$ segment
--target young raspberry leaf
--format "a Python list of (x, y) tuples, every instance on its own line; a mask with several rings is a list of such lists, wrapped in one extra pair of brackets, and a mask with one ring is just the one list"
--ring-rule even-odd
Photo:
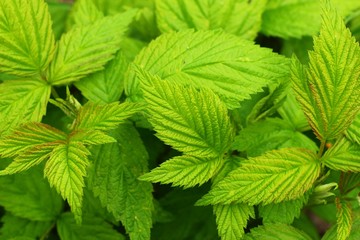
[(360, 113), (358, 113), (356, 117), (345, 133), (348, 139), (352, 140), (351, 141), (360, 145)]
[[(175, 82), (193, 86), (197, 88), (208, 87), (220, 96), (230, 109), (239, 107), (239, 101), (250, 98), (253, 93), (264, 91), (261, 89), (271, 83), (277, 82), (282, 78), (288, 76), (288, 61), (284, 57), (270, 51), (270, 49), (262, 48), (249, 41), (240, 38), (220, 31), (198, 31), (187, 30), (176, 33), (174, 32), (162, 35), (152, 42), (138, 54), (133, 63), (143, 70), (157, 75), (162, 79), (166, 80), (172, 83)], [(143, 99), (140, 86), (141, 77), (136, 68), (129, 68), (125, 82), (125, 91), (132, 101), (138, 101)]]
[(52, 59), (55, 49), (55, 42), (54, 35), (51, 28), (52, 24), (47, 5), (43, 0), (0, 0), (0, 56), (0, 71), (19, 76), (29, 76), (42, 73), (48, 67), (49, 63)]
[(214, 212), (216, 216), (216, 221), (219, 235), (222, 240), (233, 240), (242, 239), (244, 232), (244, 228), (246, 228), (249, 217), (255, 218), (254, 207), (246, 204), (237, 203), (237, 204), (222, 205), (220, 204), (213, 206)]
[(298, 61), (293, 60), (291, 77), (294, 84), (294, 89), (300, 103), (317, 137), (322, 140), (334, 139), (338, 137), (346, 130), (353, 120), (360, 109), (360, 48), (355, 38), (352, 37), (349, 29), (347, 29), (342, 19), (327, 3), (322, 12), (322, 24), (319, 36), (314, 38), (314, 50), (309, 52), (309, 64), (302, 66)]
[(120, 124), (125, 122), (125, 121), (136, 113), (140, 112), (144, 108), (144, 104), (132, 103), (127, 102), (123, 103), (115, 102), (107, 104), (98, 104), (89, 102), (80, 109), (76, 119), (74, 129), (77, 130), (102, 130), (104, 131), (116, 128)]
[(48, 81), (53, 85), (63, 85), (78, 80), (86, 75), (103, 69), (105, 64), (114, 57), (114, 55), (119, 49), (122, 36), (131, 22), (136, 12), (132, 10), (127, 12), (105, 17), (91, 24), (86, 25), (73, 28), (68, 32), (62, 36), (59, 43), (55, 54), (54, 59), (51, 63), (48, 74)]
[(154, 182), (160, 182), (164, 184), (172, 183), (172, 186), (181, 186), (185, 188), (188, 188), (203, 184), (214, 176), (218, 172), (224, 161), (220, 158), (202, 158), (191, 156), (184, 155), (175, 157), (163, 163), (158, 167), (154, 169), (150, 172), (140, 177), (139, 179)]
[(8, 134), (16, 127), (23, 123), (31, 121), (39, 122), (45, 114), (48, 101), (50, 97), (51, 89), (49, 85), (45, 84), (46, 83), (33, 80), (11, 80), (0, 83), (0, 136)]
[(70, 140), (66, 143), (60, 144), (53, 149), (49, 159), (45, 164), (44, 175), (48, 178), (50, 185), (54, 187), (69, 204), (77, 222), (81, 223), (82, 207), (83, 188), (85, 185), (84, 178), (89, 162), (87, 157), (90, 153), (83, 144)]
[(143, 72), (142, 81), (142, 89), (144, 94), (144, 98), (147, 103), (147, 108), (149, 115), (149, 122), (153, 125), (158, 137), (167, 144), (187, 155), (197, 156), (198, 157), (221, 158), (225, 152), (229, 149), (234, 137), (233, 130), (226, 106), (219, 98), (218, 96), (208, 89), (202, 89), (198, 90), (191, 86), (186, 87), (177, 83), (159, 79), (159, 77)]
[(292, 226), (284, 224), (266, 224), (268, 225), (261, 226), (254, 228), (252, 228), (250, 233), (246, 234), (244, 240), (248, 240), (269, 239), (280, 240), (284, 239), (289, 240), (311, 240), (311, 238), (307, 234), (300, 230), (295, 228)]
[(275, 150), (258, 157), (251, 158), (241, 162), (241, 166), (237, 169), (231, 172), (222, 180), (212, 188), (208, 194), (198, 201), (197, 205), (220, 204), (227, 204), (240, 202), (247, 203), (251, 205), (277, 203), (292, 200), (301, 197), (313, 184), (320, 174), (321, 166), (315, 153), (306, 149), (296, 148), (283, 148), (285, 149)]
[(338, 198), (335, 199), (337, 210), (337, 239), (340, 240), (344, 239), (348, 239), (349, 236), (351, 232), (353, 221), (353, 213), (351, 205), (347, 202)]
[(345, 172), (349, 171), (354, 172), (360, 172), (360, 145), (356, 143), (353, 143), (345, 138), (341, 139), (325, 153), (322, 159), (323, 163), (328, 167), (332, 169), (341, 171)]
[(261, 27), (261, 17), (267, 1), (261, 0), (254, 0), (250, 2), (245, 0), (230, 0), (220, 1), (198, 0), (191, 1), (173, 0), (156, 0), (156, 15), (158, 27), (163, 33), (188, 29), (204, 30), (217, 29), (221, 28), (225, 31), (239, 36), (245, 39), (251, 40), (255, 38)]

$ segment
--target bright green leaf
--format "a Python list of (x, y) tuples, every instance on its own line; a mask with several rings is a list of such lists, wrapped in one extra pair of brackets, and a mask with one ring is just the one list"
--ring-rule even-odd
[(63, 206), (63, 202), (61, 198), (54, 189), (50, 188), (48, 182), (44, 179), (43, 174), (42, 167), (36, 167), (24, 173), (8, 176), (0, 176), (0, 205), (17, 217), (26, 218), (35, 221), (48, 221), (55, 220), (62, 210)]
[(51, 28), (52, 24), (47, 5), (43, 0), (1, 0), (0, 5), (0, 71), (21, 76), (30, 76), (36, 74), (40, 75), (47, 67), (54, 53), (55, 45), (54, 35)]
[(56, 227), (61, 240), (87, 240), (91, 239), (121, 240), (125, 240), (125, 237), (116, 231), (113, 226), (102, 219), (95, 217), (90, 216), (84, 217), (83, 221), (81, 225), (77, 224), (75, 220), (73, 215), (69, 213), (63, 213), (57, 221)]
[(55, 2), (51, 1), (53, 2), (48, 2), (49, 13), (50, 13), (52, 21), (52, 26), (55, 37), (56, 40), (60, 39), (61, 36), (65, 30), (65, 25), (69, 12), (72, 6), (63, 2)]
[[(239, 101), (249, 98), (251, 94), (262, 91), (263, 87), (270, 83), (275, 82), (288, 75), (288, 61), (283, 57), (270, 51), (269, 49), (261, 48), (253, 43), (239, 38), (235, 36), (218, 31), (200, 31), (196, 32), (189, 30), (180, 32), (164, 34), (152, 42), (138, 54), (134, 61), (135, 65), (144, 70), (152, 74), (156, 74), (162, 79), (172, 82), (178, 82), (187, 85), (192, 85), (198, 88), (209, 88), (219, 95), (222, 100), (227, 103), (227, 107), (234, 108), (239, 107)], [(142, 99), (140, 88), (141, 77), (136, 68), (129, 68), (128, 75), (125, 81), (125, 89), (126, 93), (134, 102)]]
[(139, 181), (137, 178), (148, 171), (147, 165), (148, 155), (138, 134), (133, 126), (125, 124), (119, 126), (119, 128), (111, 132), (111, 136), (115, 138), (119, 142), (92, 147), (91, 150), (94, 165), (89, 174), (89, 186), (100, 199), (101, 203), (114, 215), (116, 219), (121, 221), (125, 228), (131, 239), (150, 239), (150, 229), (152, 225), (152, 216), (153, 206), (152, 187), (150, 183)]
[(235, 240), (242, 239), (244, 232), (244, 228), (246, 228), (249, 217), (255, 218), (254, 207), (246, 204), (242, 204), (238, 203), (239, 204), (221, 205), (215, 205), (213, 206), (216, 217), (217, 226), (219, 234), (222, 240)]
[(117, 54), (113, 60), (108, 63), (103, 71), (99, 71), (86, 77), (75, 83), (76, 86), (88, 100), (97, 103), (110, 103), (119, 100), (124, 88), (124, 74), (127, 69), (128, 65), (128, 61), (125, 56), (121, 49)]
[(244, 240), (257, 240), (261, 239), (274, 240), (311, 240), (311, 238), (306, 234), (302, 231), (295, 228), (289, 225), (283, 224), (267, 224), (267, 225), (254, 228), (252, 228), (250, 233), (246, 234)]
[(51, 88), (43, 82), (28, 80), (13, 80), (11, 81), (6, 81), (0, 84), (0, 135), (9, 133), (9, 132), (22, 123), (32, 121), (39, 122), (45, 113), (48, 100), (50, 96)]
[(92, 130), (88, 129), (90, 130), (74, 130), (70, 135), (70, 137), (72, 141), (81, 143), (87, 145), (87, 144), (92, 145), (98, 145), (107, 143), (116, 142), (116, 140), (112, 137), (99, 130)]
[(145, 100), (148, 104), (148, 112), (150, 116), (149, 120), (157, 132), (157, 136), (167, 144), (187, 155), (200, 157), (219, 158), (228, 150), (233, 139), (233, 131), (232, 127), (226, 106), (213, 92), (207, 89), (196, 90), (192, 85), (187, 87), (179, 84), (168, 81), (160, 80), (158, 77), (148, 74), (143, 75), (142, 86)]
[(199, 200), (198, 205), (219, 204), (229, 204), (235, 202), (243, 202), (251, 205), (277, 203), (292, 200), (303, 196), (306, 191), (311, 188), (314, 182), (320, 174), (321, 167), (319, 162), (315, 153), (306, 149), (296, 148), (284, 148), (286, 149), (275, 150), (267, 153), (261, 156), (242, 161), (240, 167), (232, 172), (212, 188), (209, 193)]
[(339, 15), (327, 5), (323, 8), (322, 19), (322, 25), (319, 36), (314, 38), (314, 51), (310, 51), (308, 65), (301, 66), (299, 62), (293, 61), (292, 70), (292, 78), (294, 85), (294, 89), (306, 115), (317, 137), (322, 140), (332, 139), (336, 138), (346, 130), (353, 120), (360, 109), (360, 81), (358, 81), (360, 74), (360, 49), (359, 45), (346, 27)]
[(119, 102), (115, 102), (107, 104), (98, 104), (89, 102), (80, 109), (75, 122), (75, 130), (94, 130), (108, 130), (116, 128), (120, 124), (125, 122), (129, 118), (136, 113), (142, 110), (145, 107), (141, 104), (127, 102), (119, 104)]
[(352, 141), (358, 143), (356, 144), (360, 144), (360, 113), (358, 113), (356, 117), (345, 133), (348, 138)]
[(128, 11), (128, 12), (107, 17), (88, 25), (73, 28), (61, 37), (54, 59), (51, 64), (48, 75), (48, 81), (53, 85), (63, 85), (78, 80), (86, 75), (103, 69), (105, 64), (114, 57), (114, 55), (119, 49), (122, 36), (134, 17), (135, 11)]
[(83, 187), (85, 186), (84, 177), (86, 174), (86, 169), (89, 164), (87, 157), (90, 153), (83, 144), (76, 142), (70, 141), (66, 144), (61, 144), (55, 147), (52, 152), (49, 159), (46, 163), (44, 171), (44, 175), (48, 178), (50, 185), (56, 188), (63, 198), (67, 200), (69, 204), (77, 222), (81, 222)]
[(353, 143), (348, 140), (344, 138), (340, 140), (325, 153), (322, 159), (325, 165), (332, 169), (346, 172), (349, 171), (356, 172), (360, 172), (360, 145), (356, 143)]
[(295, 200), (286, 201), (274, 204), (270, 204), (263, 206), (259, 206), (259, 214), (261, 218), (262, 216), (263, 222), (264, 224), (273, 223), (277, 223), (292, 224), (295, 218), (298, 218), (300, 215), (303, 207), (306, 203), (309, 197), (305, 195)]
[[(360, 237), (360, 222), (359, 213), (360, 213), (359, 209), (355, 210), (354, 211), (354, 216), (355, 216), (353, 221), (350, 234), (347, 240), (358, 240)], [(332, 240), (337, 239), (337, 232), (338, 226), (335, 224), (326, 232), (322, 239), (323, 240)]]
[(348, 239), (349, 235), (350, 235), (353, 222), (352, 211), (351, 205), (347, 202), (338, 198), (336, 198), (337, 214), (337, 239), (339, 240)]
[(163, 163), (158, 167), (154, 169), (150, 172), (140, 177), (139, 179), (154, 182), (160, 182), (164, 184), (172, 183), (172, 186), (181, 186), (185, 188), (193, 187), (197, 185), (202, 185), (214, 176), (222, 166), (223, 162), (222, 158), (199, 158), (197, 157), (184, 155), (175, 157)]
[(156, 0), (156, 14), (158, 27), (163, 32), (177, 31), (192, 28), (198, 30), (206, 30), (222, 28), (224, 31), (235, 34), (243, 38), (253, 40), (260, 29), (261, 21), (261, 16), (267, 1), (261, 0), (257, 0), (249, 2), (245, 0), (228, 0), (222, 1), (206, 0), (184, 1), (178, 0), (174, 1), (168, 0)]
[(71, 27), (84, 26), (90, 24), (92, 24), (97, 21), (98, 21), (104, 17), (103, 13), (98, 9), (92, 0), (88, 1), (89, 0), (77, 0), (74, 4), (70, 15), (68, 19), (68, 24), (71, 20), (75, 26)]
[(21, 239), (17, 237), (23, 237), (25, 240), (27, 236), (30, 239), (39, 239), (51, 227), (52, 223), (51, 221), (33, 221), (26, 219), (17, 217), (7, 213), (1, 218), (2, 226), (0, 229), (0, 240)]

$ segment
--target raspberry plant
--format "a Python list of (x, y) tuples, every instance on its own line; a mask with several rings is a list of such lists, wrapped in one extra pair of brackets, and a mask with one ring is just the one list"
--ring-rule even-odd
[[(144, 239), (221, 239), (225, 240), (252, 239), (360, 239), (360, 225), (360, 48), (357, 40), (360, 28), (359, 1), (267, 0), (193, 0), (110, 1), (106, 0), (79, 0), (74, 3), (38, 0), (1, 0), (0, 5), (0, 204), (2, 208), (0, 239)], [(332, 226), (323, 230), (316, 223), (316, 218)]]

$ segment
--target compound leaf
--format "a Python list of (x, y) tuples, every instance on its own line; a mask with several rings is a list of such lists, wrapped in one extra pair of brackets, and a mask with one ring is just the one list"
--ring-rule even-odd
[(337, 211), (337, 239), (340, 240), (344, 239), (348, 239), (349, 235), (350, 235), (353, 222), (352, 211), (351, 205), (347, 202), (338, 198), (336, 198), (335, 203), (336, 201)]
[(306, 149), (296, 148), (285, 148), (283, 149), (271, 151), (261, 156), (253, 158), (241, 162), (241, 166), (237, 169), (233, 171), (211, 189), (209, 193), (199, 200), (198, 205), (219, 204), (229, 204), (235, 202), (242, 202), (254, 205), (262, 203), (263, 205), (296, 199), (304, 195), (305, 191), (309, 189), (320, 174), (321, 166), (314, 152)]
[(52, 24), (47, 5), (43, 0), (32, 1), (24, 0), (2, 0), (0, 3), (0, 54), (0, 71), (21, 76), (30, 76), (36, 74), (41, 74), (47, 67), (54, 54), (55, 48), (55, 41), (51, 26)]
[(104, 70), (97, 72), (86, 77), (75, 83), (75, 85), (82, 93), (87, 99), (95, 103), (110, 103), (116, 101), (118, 101), (123, 91), (124, 86), (123, 85), (125, 71), (127, 70), (128, 65), (128, 61), (124, 55), (121, 50), (117, 54), (113, 60), (112, 60), (106, 65)]
[(356, 172), (360, 172), (360, 145), (356, 143), (351, 142), (345, 138), (340, 140), (332, 147), (325, 153), (322, 159), (325, 165), (332, 169), (346, 172), (349, 171)]
[(218, 204), (213, 206), (214, 212), (216, 216), (216, 221), (219, 235), (222, 240), (235, 240), (242, 239), (244, 233), (244, 229), (247, 225), (247, 220), (248, 222), (249, 217), (255, 218), (254, 207), (246, 204), (237, 203), (237, 204), (222, 205)]
[(226, 106), (211, 90), (205, 89), (196, 90), (193, 86), (186, 87), (177, 83), (173, 83), (159, 79), (157, 76), (153, 76), (149, 74), (144, 74), (142, 84), (145, 100), (148, 104), (148, 112), (150, 116), (149, 120), (157, 132), (157, 136), (167, 144), (187, 155), (202, 157), (217, 158), (222, 156), (228, 149), (233, 139), (233, 131), (232, 127)]
[(9, 212), (18, 217), (25, 218), (35, 221), (48, 221), (55, 220), (61, 212), (63, 208), (63, 200), (54, 189), (50, 188), (48, 182), (44, 179), (43, 174), (42, 167), (35, 167), (25, 173), (21, 173), (9, 176), (0, 176), (0, 204)]
[(119, 142), (92, 147), (91, 150), (94, 165), (89, 174), (89, 186), (97, 197), (99, 197), (102, 204), (114, 215), (116, 219), (121, 221), (131, 239), (150, 239), (150, 230), (152, 223), (153, 200), (151, 183), (140, 181), (137, 178), (148, 171), (147, 163), (148, 157), (147, 152), (135, 128), (128, 124), (122, 124), (118, 129), (114, 130), (109, 134)]
[(50, 157), (45, 166), (44, 173), (48, 179), (51, 186), (55, 187), (64, 199), (67, 199), (73, 213), (77, 222), (81, 222), (83, 187), (85, 186), (84, 177), (86, 174), (86, 169), (89, 164), (87, 157), (90, 153), (83, 144), (73, 141), (70, 139), (68, 143), (64, 144), (60, 144), (54, 148)]
[(340, 16), (328, 4), (323, 8), (322, 19), (322, 25), (319, 36), (314, 38), (314, 51), (310, 51), (308, 65), (304, 66), (294, 62), (292, 66), (292, 79), (294, 83), (294, 89), (315, 133), (319, 139), (324, 140), (336, 138), (346, 130), (353, 120), (360, 109), (360, 81), (358, 81), (360, 74), (360, 49), (359, 45), (346, 27)]
[(108, 130), (116, 128), (119, 124), (124, 123), (126, 119), (127, 119), (144, 108), (143, 104), (140, 104), (127, 102), (119, 104), (119, 102), (115, 102), (107, 104), (98, 104), (89, 102), (80, 109), (75, 122), (75, 130), (94, 130)]
[(78, 80), (86, 75), (103, 69), (105, 64), (114, 57), (114, 54), (119, 50), (121, 38), (128, 26), (131, 22), (135, 14), (135, 11), (127, 11), (129, 12), (122, 13), (112, 16), (105, 17), (94, 23), (73, 28), (65, 34), (61, 38), (53, 60), (50, 66), (48, 74), (48, 81), (53, 85), (59, 85), (66, 84)]
[(156, 3), (156, 11), (157, 23), (160, 30), (165, 33), (167, 32), (183, 30), (192, 28), (198, 30), (206, 30), (222, 28), (227, 32), (235, 34), (243, 38), (250, 39), (254, 39), (260, 29), (261, 21), (261, 15), (267, 2), (262, 0), (257, 0), (249, 2), (245, 0), (230, 0), (220, 1), (206, 0), (184, 1), (178, 0), (174, 1), (168, 0), (158, 0)]
[(10, 81), (6, 81), (0, 84), (0, 135), (9, 133), (14, 128), (23, 123), (31, 121), (39, 122), (45, 113), (48, 100), (50, 96), (51, 90), (50, 86), (45, 84), (45, 82), (34, 81), (30, 80), (14, 80)]
[(181, 186), (185, 188), (193, 187), (197, 185), (201, 185), (213, 177), (218, 171), (223, 164), (223, 160), (220, 158), (202, 158), (191, 156), (184, 155), (175, 157), (165, 162), (158, 167), (154, 169), (150, 172), (140, 177), (139, 179), (154, 182), (160, 182), (164, 184), (172, 183), (172, 186)]
[(267, 224), (267, 225), (254, 228), (252, 228), (250, 233), (246, 234), (244, 240), (256, 240), (260, 239), (277, 240), (284, 240), (282, 239), (291, 240), (311, 240), (311, 238), (306, 234), (302, 231), (295, 228), (289, 225), (283, 224)]
[[(235, 108), (239, 107), (239, 101), (250, 97), (250, 95), (260, 91), (268, 84), (288, 75), (288, 61), (283, 57), (270, 51), (269, 49), (259, 47), (248, 41), (239, 38), (233, 35), (218, 31), (198, 31), (187, 30), (175, 33), (174, 32), (162, 35), (152, 42), (138, 54), (133, 63), (140, 68), (152, 74), (156, 74), (162, 79), (172, 82), (177, 82), (188, 85), (192, 85), (198, 88), (206, 87), (212, 89), (226, 103), (229, 108)], [(140, 89), (141, 76), (137, 68), (129, 68), (125, 84), (125, 90), (130, 99), (134, 101), (142, 100), (142, 95)]]
[(81, 225), (77, 224), (76, 220), (74, 220), (74, 216), (70, 213), (63, 213), (57, 221), (56, 227), (61, 240), (81, 240), (96, 239), (119, 240), (125, 240), (125, 237), (116, 231), (113, 226), (102, 219), (97, 217), (89, 216), (85, 216)]

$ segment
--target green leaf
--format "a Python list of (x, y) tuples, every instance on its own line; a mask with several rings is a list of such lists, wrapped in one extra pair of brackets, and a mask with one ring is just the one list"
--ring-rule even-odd
[(163, 163), (158, 167), (154, 169), (150, 172), (140, 177), (139, 179), (154, 182), (160, 182), (164, 184), (172, 183), (172, 186), (181, 186), (185, 188), (193, 187), (197, 185), (202, 185), (210, 179), (216, 174), (223, 164), (223, 160), (220, 158), (199, 158), (197, 157), (184, 155), (175, 157)]
[(260, 239), (275, 240), (311, 240), (311, 238), (306, 234), (302, 231), (295, 228), (289, 225), (283, 224), (267, 224), (267, 225), (254, 228), (251, 229), (251, 233), (246, 234), (244, 240), (256, 240)]
[(55, 37), (56, 40), (60, 39), (61, 36), (65, 30), (65, 26), (67, 18), (71, 8), (71, 5), (63, 2), (49, 2), (48, 0), (48, 5), (50, 16), (51, 14), (52, 26)]
[(314, 38), (314, 51), (310, 51), (308, 65), (301, 66), (293, 60), (292, 71), (292, 80), (294, 84), (294, 89), (306, 115), (317, 137), (322, 140), (332, 139), (336, 138), (346, 130), (353, 120), (360, 109), (360, 81), (358, 81), (360, 73), (360, 49), (359, 45), (346, 27), (339, 15), (327, 5), (323, 8), (322, 19), (322, 25), (319, 36)]
[(50, 66), (48, 74), (48, 81), (53, 85), (63, 85), (78, 80), (86, 75), (103, 69), (105, 64), (114, 57), (114, 55), (119, 49), (122, 36), (134, 17), (135, 11), (128, 11), (128, 12), (107, 17), (88, 25), (74, 28), (62, 36), (59, 43), (53, 60)]
[(26, 170), (36, 165), (49, 158), (50, 155), (54, 147), (61, 143), (65, 142), (67, 138), (66, 134), (48, 125), (40, 123), (31, 122), (31, 123), (24, 124), (15, 129), (13, 133), (0, 140), (0, 151), (2, 157), (15, 157), (13, 162), (10, 163), (5, 170), (0, 171), (0, 175), (12, 174)]
[(213, 92), (207, 89), (196, 90), (192, 85), (187, 87), (179, 84), (168, 81), (161, 80), (156, 76), (145, 74), (143, 76), (142, 87), (144, 94), (145, 100), (148, 104), (149, 121), (154, 127), (159, 138), (167, 144), (187, 155), (200, 157), (219, 158), (228, 150), (233, 138), (233, 131), (226, 106)]
[(60, 144), (53, 149), (49, 159), (46, 163), (44, 171), (44, 175), (48, 178), (50, 185), (54, 187), (60, 193), (63, 198), (67, 200), (69, 204), (77, 222), (81, 222), (83, 189), (85, 185), (84, 181), (84, 177), (86, 174), (86, 169), (89, 164), (87, 157), (90, 153), (83, 144), (76, 142), (70, 140), (67, 144)]
[(61, 142), (66, 140), (67, 138), (66, 134), (46, 124), (40, 123), (33, 122), (29, 123), (23, 124), (15, 129), (11, 134), (0, 140), (0, 150), (2, 157), (13, 157), (36, 147), (39, 148), (43, 145), (53, 142)]
[(261, 218), (262, 216), (263, 222), (264, 224), (275, 223), (277, 223), (292, 224), (295, 218), (299, 218), (301, 211), (303, 207), (306, 203), (309, 197), (305, 195), (295, 200), (286, 201), (274, 204), (270, 204), (263, 206), (259, 206), (259, 214)]
[(244, 0), (232, 0), (218, 1), (206, 0), (184, 1), (179, 0), (175, 1), (167, 0), (156, 0), (156, 14), (158, 27), (163, 33), (193, 28), (197, 30), (206, 30), (222, 28), (225, 31), (239, 36), (246, 39), (254, 39), (260, 29), (261, 21), (261, 16), (267, 1), (261, 0), (257, 0), (249, 2)]
[(216, 217), (216, 221), (219, 234), (222, 240), (237, 240), (242, 238), (244, 234), (244, 229), (247, 225), (247, 220), (248, 222), (249, 217), (255, 218), (254, 207), (246, 204), (238, 204), (222, 205), (218, 204), (213, 206)]
[[(359, 209), (355, 210), (354, 211), (354, 217), (355, 215), (352, 225), (350, 235), (349, 235), (347, 240), (358, 240), (360, 237), (360, 222), (359, 213), (360, 213)], [(338, 229), (338, 225), (335, 224), (326, 232), (322, 239), (323, 240), (332, 240), (337, 239), (338, 234), (337, 229)]]
[(0, 240), (21, 239), (17, 237), (27, 237), (30, 239), (38, 239), (51, 228), (53, 222), (49, 221), (33, 221), (26, 219), (17, 217), (7, 213), (1, 218), (2, 226), (0, 229)]
[(36, 167), (26, 172), (10, 176), (0, 176), (0, 205), (17, 217), (26, 218), (35, 221), (48, 221), (55, 220), (62, 210), (63, 208), (63, 202), (61, 198), (54, 189), (51, 189), (47, 181), (44, 179), (43, 174), (42, 167)]
[[(198, 88), (209, 88), (219, 95), (222, 100), (225, 101), (228, 107), (233, 108), (239, 107), (239, 101), (249, 98), (251, 94), (262, 91), (263, 87), (272, 82), (276, 82), (280, 79), (288, 75), (288, 61), (283, 57), (270, 51), (270, 49), (262, 48), (248, 41), (239, 38), (233, 35), (224, 33), (219, 31), (196, 31), (187, 30), (176, 33), (170, 33), (162, 35), (152, 42), (138, 54), (133, 63), (140, 68), (170, 82), (177, 82), (188, 85), (192, 85)], [(125, 81), (125, 91), (132, 101), (138, 101), (142, 99), (140, 88), (141, 75), (136, 68), (129, 68), (128, 75)]]
[(341, 139), (332, 147), (325, 153), (322, 159), (323, 163), (328, 167), (332, 169), (346, 172), (349, 171), (356, 172), (360, 172), (360, 145), (351, 142), (345, 138)]
[(352, 209), (350, 203), (347, 202), (338, 198), (335, 199), (336, 202), (337, 210), (337, 238), (338, 240), (347, 239), (350, 235), (353, 222)]
[(307, 35), (311, 36), (316, 34), (319, 29), (321, 24), (321, 20), (319, 16), (320, 10), (320, 5), (318, 1), (308, 0), (273, 0), (268, 2), (266, 9), (263, 15), (262, 24), (262, 32), (267, 35), (277, 36), (285, 39), (290, 37), (299, 38), (302, 36)]
[(117, 102), (106, 104), (98, 104), (89, 102), (80, 109), (75, 122), (74, 130), (108, 130), (116, 128), (118, 125), (123, 123), (129, 118), (136, 113), (142, 110), (145, 107), (141, 104), (127, 102), (119, 104), (119, 102)]
[(61, 240), (82, 240), (95, 239), (118, 240), (125, 240), (125, 237), (123, 236), (114, 229), (112, 225), (99, 218), (90, 216), (84, 217), (83, 221), (81, 225), (77, 224), (75, 220), (73, 215), (69, 213), (64, 213), (58, 218), (56, 226), (57, 226), (57, 230)]
[(79, 0), (74, 3), (74, 4), (70, 15), (68, 19), (68, 23), (72, 21), (76, 28), (76, 26), (83, 26), (95, 23), (97, 21), (98, 21), (104, 17), (103, 13), (97, 8), (93, 1), (83, 0)]
[(124, 88), (124, 74), (128, 67), (128, 61), (125, 56), (121, 49), (117, 54), (113, 60), (108, 63), (103, 71), (99, 71), (86, 77), (75, 83), (75, 85), (82, 93), (87, 99), (93, 102), (98, 103), (110, 103), (119, 100)]
[(0, 3), (0, 63), (0, 71), (11, 74), (21, 76), (29, 76), (37, 74), (40, 75), (48, 66), (53, 56), (55, 49), (55, 44), (54, 35), (51, 28), (52, 23), (47, 5), (43, 0), (32, 1), (22, 0), (2, 0)]
[(237, 150), (241, 152), (245, 151), (248, 157), (252, 157), (259, 156), (264, 153), (270, 150), (279, 149), (286, 147), (301, 147), (316, 151), (318, 149), (316, 145), (313, 141), (303, 134), (294, 130), (290, 124), (286, 121), (276, 118), (269, 118), (264, 121), (260, 121), (245, 128), (241, 130), (234, 140), (232, 148)]
[(13, 80), (11, 81), (6, 81), (0, 84), (0, 136), (8, 133), (22, 123), (33, 121), (39, 122), (45, 114), (48, 100), (50, 96), (51, 90), (50, 86), (43, 82), (28, 80)]
[(251, 205), (277, 203), (292, 200), (300, 197), (309, 189), (320, 174), (321, 167), (319, 162), (315, 153), (306, 149), (296, 148), (284, 148), (286, 149), (275, 150), (267, 153), (261, 156), (242, 161), (240, 167), (232, 172), (212, 188), (208, 194), (198, 201), (197, 205), (220, 204), (228, 204), (236, 202), (248, 203)]
[(135, 128), (127, 124), (119, 125), (119, 128), (111, 132), (111, 136), (115, 138), (119, 142), (92, 147), (91, 150), (94, 165), (89, 174), (89, 186), (97, 197), (99, 197), (102, 204), (114, 215), (116, 219), (121, 221), (131, 239), (150, 239), (150, 229), (152, 225), (152, 216), (153, 206), (152, 187), (150, 183), (139, 181), (137, 178), (148, 171), (147, 163), (148, 157), (146, 150)]
[(87, 145), (97, 145), (115, 142), (117, 140), (101, 131), (97, 130), (92, 130), (88, 129), (90, 130), (74, 130), (70, 135), (72, 141), (81, 143)]
[(356, 117), (345, 133), (346, 135), (351, 141), (356, 143), (360, 145), (360, 113), (358, 113)]

